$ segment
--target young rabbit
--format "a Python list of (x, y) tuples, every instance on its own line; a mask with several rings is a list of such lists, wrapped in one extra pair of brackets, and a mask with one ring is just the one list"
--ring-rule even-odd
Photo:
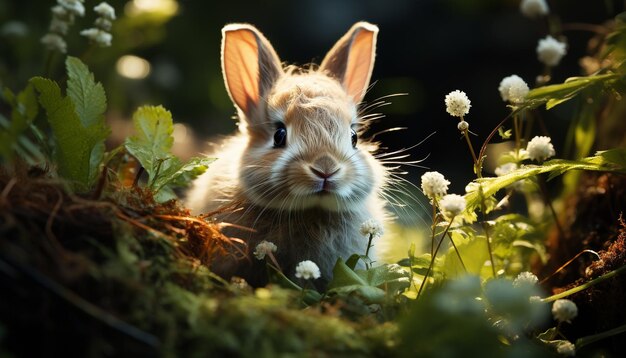
[(248, 259), (236, 260), (231, 256), (215, 259), (212, 269), (226, 278), (236, 274), (256, 286), (266, 284), (266, 265), (251, 255), (259, 241), (266, 240), (277, 245), (276, 258), (286, 276), (293, 277), (296, 264), (309, 259), (319, 266), (322, 278), (315, 283), (321, 286), (332, 277), (332, 270), (338, 257), (346, 259), (352, 254), (365, 252), (369, 238), (360, 233), (361, 224), (371, 218), (383, 222), (388, 218), (381, 195), (388, 175), (384, 167), (372, 155), (378, 145), (358, 139), (366, 123), (358, 117), (358, 107), (367, 89), (373, 68), (378, 27), (365, 22), (358, 22), (332, 48), (317, 70), (291, 67), (284, 68), (269, 41), (254, 27), (246, 24), (233, 24), (223, 27), (222, 54), (222, 68), (226, 87), (240, 118), (239, 133), (225, 140), (217, 150), (209, 155), (218, 158), (204, 175), (196, 179), (185, 200), (193, 212), (212, 212), (221, 206), (237, 203), (240, 210), (221, 215), (218, 219), (234, 225), (225, 229), (225, 234), (245, 240)]

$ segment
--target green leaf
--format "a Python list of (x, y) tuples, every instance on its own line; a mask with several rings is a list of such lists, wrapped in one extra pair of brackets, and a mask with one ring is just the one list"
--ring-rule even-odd
[(181, 163), (179, 159), (172, 156), (163, 162), (159, 171), (159, 175), (155, 177), (152, 186), (155, 191), (160, 191), (165, 185), (180, 186), (186, 186), (189, 182), (205, 172), (210, 164), (216, 159), (212, 158), (202, 158), (196, 157), (192, 158), (186, 163)]
[(409, 274), (397, 265), (383, 265), (367, 270), (352, 270), (339, 258), (333, 270), (333, 279), (328, 286), (328, 292), (341, 295), (356, 294), (364, 299), (367, 303), (381, 303), (389, 295), (393, 295), (409, 286)]
[(48, 121), (52, 129), (55, 141), (55, 160), (60, 175), (73, 183), (75, 189), (79, 191), (88, 191), (97, 175), (98, 165), (92, 158), (99, 156), (102, 146), (110, 131), (103, 121), (96, 122), (88, 126), (84, 126), (76, 112), (73, 100), (69, 97), (63, 97), (59, 87), (54, 81), (36, 76), (29, 81), (39, 93), (39, 102), (46, 112)]
[(557, 327), (552, 327), (541, 333), (537, 335), (537, 338), (544, 341), (552, 341), (557, 336), (558, 332), (556, 328)]
[(511, 138), (512, 134), (512, 130), (511, 129), (505, 130), (504, 127), (499, 127), (498, 129), (498, 133), (500, 137), (504, 140)]
[(611, 73), (580, 77), (576, 77), (568, 78), (564, 83), (545, 86), (533, 89), (529, 93), (526, 98), (530, 106), (535, 106), (541, 103), (546, 103), (546, 109), (550, 109), (560, 104), (573, 98), (583, 90), (592, 86), (597, 85), (601, 86), (610, 85), (617, 80), (621, 80), (619, 74)]
[(489, 198), (498, 191), (520, 180), (528, 178), (544, 173), (550, 173), (549, 180), (570, 170), (607, 171), (626, 173), (626, 148), (619, 148), (606, 151), (599, 152), (594, 156), (575, 161), (555, 159), (546, 162), (542, 165), (525, 165), (511, 172), (501, 176), (477, 179), (469, 187), (474, 188), (465, 195), (467, 206), (466, 212), (471, 212), (481, 206), (481, 197)]
[(175, 167), (177, 163), (166, 163), (171, 160), (178, 160), (170, 152), (173, 142), (172, 131), (173, 133), (173, 122), (171, 113), (161, 106), (141, 106), (133, 115), (133, 122), (136, 132), (136, 134), (126, 140), (125, 146), (129, 153), (133, 155), (140, 163), (149, 175), (149, 183), (153, 184), (164, 162), (167, 167)]
[(77, 58), (68, 56), (66, 63), (66, 67), (68, 75), (67, 90), (67, 94), (72, 100), (74, 104), (76, 113), (84, 127), (88, 127), (104, 123), (104, 113), (106, 110), (106, 98), (104, 89), (100, 83), (95, 82), (93, 74), (89, 71), (88, 67)]
[[(3, 94), (3, 99), (11, 108), (11, 118), (10, 122), (3, 122), (0, 126), (0, 156), (10, 160), (13, 156), (14, 151), (21, 153), (29, 149), (19, 145), (24, 133), (29, 127), (37, 115), (39, 110), (36, 93), (32, 85), (28, 84), (26, 88), (15, 96), (10, 89), (4, 87)], [(43, 155), (38, 151), (36, 151), (33, 158), (29, 156), (25, 159), (29, 162), (43, 161)]]
[(193, 158), (186, 163), (182, 163), (179, 158), (170, 153), (173, 143), (173, 122), (171, 113), (161, 106), (142, 106), (133, 114), (133, 122), (137, 134), (127, 139), (125, 143), (126, 150), (137, 159), (148, 174), (148, 186), (157, 193), (166, 187), (185, 186), (192, 180), (206, 171), (213, 158)]
[[(475, 274), (480, 276), (485, 266), (485, 262), (489, 259), (486, 237), (478, 235), (468, 239), (463, 239), (458, 235), (453, 235), (454, 241), (468, 273)], [(447, 277), (458, 277), (466, 274), (456, 252), (452, 246), (450, 248), (444, 257), (443, 267), (441, 269)]]

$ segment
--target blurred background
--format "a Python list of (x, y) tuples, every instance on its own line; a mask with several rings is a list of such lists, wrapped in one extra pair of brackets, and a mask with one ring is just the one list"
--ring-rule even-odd
[[(408, 95), (390, 98), (391, 104), (380, 109), (386, 116), (373, 127), (370, 134), (392, 127), (404, 127), (408, 129), (383, 134), (378, 137), (390, 151), (409, 147), (434, 134), (410, 152), (413, 159), (423, 159), (422, 166), (441, 172), (452, 181), (450, 192), (463, 193), (465, 184), (473, 178), (471, 157), (456, 127), (458, 120), (445, 113), (444, 95), (459, 88), (467, 93), (473, 104), (467, 119), (474, 134), (474, 144), (478, 148), (490, 132), (510, 112), (499, 96), (498, 85), (503, 77), (513, 74), (521, 75), (532, 87), (543, 68), (536, 58), (536, 42), (549, 32), (546, 19), (530, 20), (519, 12), (519, 0), (396, 0), (392, 1), (370, 0), (283, 0), (253, 1), (152, 0), (110, 1), (119, 18), (114, 22), (112, 47), (89, 50), (87, 40), (78, 34), (80, 30), (91, 27), (96, 16), (92, 10), (100, 1), (86, 0), (86, 16), (78, 19), (67, 35), (69, 55), (81, 57), (104, 85), (108, 99), (108, 118), (119, 141), (128, 134), (130, 116), (139, 105), (161, 104), (171, 111), (176, 122), (177, 154), (186, 157), (204, 149), (204, 143), (236, 130), (235, 111), (224, 88), (220, 67), (220, 29), (229, 22), (246, 22), (256, 25), (272, 43), (282, 60), (290, 64), (318, 63), (334, 43), (355, 21), (366, 20), (380, 26), (376, 63), (372, 79), (375, 83), (365, 100), (371, 102), (382, 96), (399, 93)], [(40, 42), (50, 23), (53, 0), (0, 0), (0, 82), (14, 90), (22, 89), (30, 76), (44, 74), (46, 52)], [(561, 0), (548, 2), (552, 13), (558, 15), (564, 24), (581, 23), (600, 24), (624, 9), (621, 1)], [(553, 82), (581, 73), (579, 62), (593, 33), (575, 30), (564, 32), (569, 46), (567, 55), (553, 73)], [(572, 103), (543, 114), (545, 127), (538, 131), (551, 135), (558, 153), (563, 144)], [(407, 167), (407, 179), (419, 186), (419, 178), (427, 169)], [(58, 79), (63, 77), (62, 58), (57, 55), (51, 76)], [(407, 222), (420, 222), (430, 211), (418, 208), (417, 213), (403, 218)]]

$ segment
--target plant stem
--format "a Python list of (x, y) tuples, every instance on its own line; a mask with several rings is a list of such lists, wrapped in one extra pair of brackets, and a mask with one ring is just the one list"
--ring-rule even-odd
[(496, 277), (495, 262), (493, 256), (493, 252), (490, 240), (490, 235), (488, 223), (486, 221), (487, 214), (486, 213), (486, 208), (484, 196), (482, 188), (482, 185), (480, 185), (478, 190), (479, 190), (481, 201), (481, 210), (483, 217), (483, 219), (481, 223), (486, 237), (488, 251), (491, 264), (492, 272), (494, 278)]
[(448, 231), (447, 236), (448, 236), (453, 247), (455, 251), (463, 269), (465, 273), (467, 273), (467, 269), (462, 259), (459, 251), (454, 242), (452, 237), (450, 233)]
[(51, 76), (52, 68), (55, 52), (55, 51), (52, 50), (48, 50), (46, 58), (44, 68), (44, 76), (48, 78), (52, 77)]
[(577, 350), (585, 346), (600, 340), (622, 333), (626, 332), (626, 324), (614, 328), (604, 332), (588, 336), (583, 337), (578, 339), (575, 344)]
[(426, 273), (418, 291), (416, 299), (420, 299), (419, 298), (427, 280), (431, 272), (438, 252), (444, 239), (450, 228), (454, 219), (454, 217), (449, 220), (450, 221), (448, 225), (444, 231), (431, 259), (428, 269)]
[(573, 288), (551, 296), (542, 299), (542, 302), (551, 302), (571, 295), (584, 290), (597, 284), (607, 280), (625, 271), (626, 271), (626, 265), (625, 265), (617, 269), (609, 272), (583, 284)]
[(469, 137), (469, 131), (464, 131), (463, 135), (464, 135), (472, 156), (474, 164), (474, 171), (478, 178), (481, 178), (482, 174), (481, 173), (482, 169), (480, 168), (478, 160), (475, 152), (472, 145), (471, 141)]
[(553, 217), (554, 222), (557, 229), (561, 238), (565, 240), (565, 233), (561, 225), (556, 212), (549, 197), (548, 191), (545, 182), (544, 178), (538, 176), (538, 180), (540, 189), (545, 202), (549, 208)]
[(432, 217), (431, 236), (431, 257), (432, 257), (434, 253), (435, 244), (435, 240), (436, 220), (436, 203), (434, 199), (433, 198), (432, 209)]
[[(368, 242), (366, 250), (365, 255), (369, 261), (369, 256), (368, 256), (370, 249), (372, 245), (371, 245), (373, 238), (373, 234), (371, 233), (370, 232)], [(370, 267), (368, 262), (366, 262), (365, 265), (367, 270), (369, 270)]]

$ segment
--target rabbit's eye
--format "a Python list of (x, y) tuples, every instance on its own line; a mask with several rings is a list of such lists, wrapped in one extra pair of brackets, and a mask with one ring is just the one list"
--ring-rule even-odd
[(274, 147), (277, 148), (284, 147), (286, 143), (287, 133), (287, 129), (283, 126), (279, 126), (276, 130), (276, 131), (274, 135)]
[(353, 129), (351, 129), (351, 142), (353, 147), (356, 148), (357, 143), (358, 139), (358, 136), (355, 130)]

